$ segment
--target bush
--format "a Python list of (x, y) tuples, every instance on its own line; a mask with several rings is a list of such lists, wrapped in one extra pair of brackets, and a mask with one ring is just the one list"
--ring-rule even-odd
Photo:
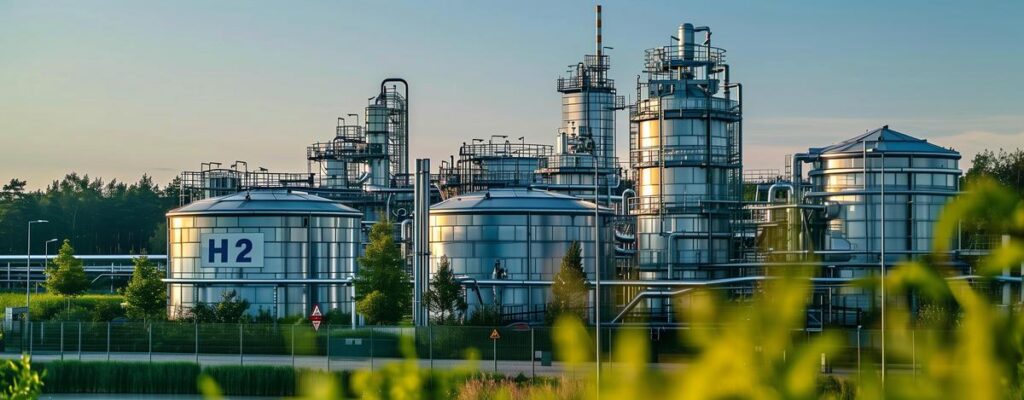
[(287, 366), (244, 366), (224, 365), (222, 366), (211, 366), (204, 369), (203, 373), (213, 378), (224, 393), (233, 395), (248, 396), (291, 396), (295, 394), (296, 370)]
[[(124, 315), (120, 305), (124, 298), (118, 295), (98, 294), (88, 294), (73, 298), (70, 302), (72, 308), (79, 307), (86, 310), (93, 310), (90, 318), (84, 320), (94, 319), (99, 309), (112, 312), (108, 315), (112, 315), (116, 318)], [(56, 315), (67, 308), (67, 304), (62, 297), (49, 293), (32, 293), (31, 298), (31, 320), (40, 321), (52, 319)], [(4, 312), (7, 307), (23, 307), (25, 303), (25, 292), (12, 292), (0, 293), (0, 312)], [(112, 313), (116, 309), (118, 313)]]
[(44, 381), (44, 392), (49, 393), (127, 393), (150, 394), (196, 394), (196, 379), (200, 372), (198, 364), (169, 362), (153, 363), (60, 361), (46, 363), (33, 363), (33, 369), (45, 371)]

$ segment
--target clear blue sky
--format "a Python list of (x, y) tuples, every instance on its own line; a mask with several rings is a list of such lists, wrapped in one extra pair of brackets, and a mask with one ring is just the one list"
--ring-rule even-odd
[[(412, 157), (445, 158), (467, 139), (501, 133), (551, 145), (559, 122), (559, 98), (553, 82), (568, 66), (593, 50), (593, 2), (548, 1), (372, 2), (11, 1), (0, 0), (0, 180), (23, 178), (35, 189), (70, 171), (131, 181), (148, 172), (163, 184), (181, 170), (198, 168), (200, 162), (241, 160), (280, 171), (305, 171), (304, 149), (310, 142), (331, 138), (336, 116), (361, 112), (383, 77), (402, 76), (412, 83)], [(942, 145), (957, 147), (968, 159), (981, 148), (1018, 147), (1024, 141), (1024, 2), (884, 1), (831, 2), (703, 1), (622, 2), (604, 2), (605, 43), (612, 47), (612, 73), (622, 94), (632, 95), (644, 48), (665, 45), (680, 22), (712, 26), (714, 45), (726, 48), (735, 79), (745, 85), (745, 163), (748, 168), (782, 168), (782, 155), (838, 141), (883, 124)], [(620, 157), (625, 157), (626, 114), (619, 117)]]

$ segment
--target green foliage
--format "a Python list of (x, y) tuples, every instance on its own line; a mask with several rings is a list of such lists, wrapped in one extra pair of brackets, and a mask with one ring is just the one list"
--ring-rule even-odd
[(166, 285), (160, 280), (165, 275), (145, 256), (141, 256), (134, 259), (134, 270), (128, 285), (123, 289), (122, 293), (125, 299), (125, 309), (129, 318), (149, 321), (166, 318)]
[(221, 366), (213, 366), (204, 368), (203, 373), (212, 378), (224, 393), (240, 396), (289, 396), (295, 394), (296, 376), (296, 370), (289, 366), (249, 366), (223, 365)]
[[(100, 322), (111, 320), (125, 315), (121, 304), (124, 300), (120, 295), (88, 294), (70, 299), (70, 307), (63, 297), (50, 293), (33, 293), (31, 299), (31, 318), (35, 321), (41, 321), (55, 319), (59, 315), (66, 316), (68, 308), (73, 312), (77, 309), (86, 310), (88, 317), (84, 319)], [(25, 303), (25, 292), (16, 292), (0, 293), (0, 313), (7, 307), (23, 307)]]
[(452, 324), (458, 322), (458, 316), (466, 312), (468, 305), (464, 297), (463, 289), (452, 270), (447, 256), (442, 256), (438, 262), (437, 271), (432, 282), (432, 287), (425, 295), (425, 302), (433, 317), (434, 322), (438, 324)]
[[(129, 184), (117, 181), (105, 181), (71, 173), (42, 190), (30, 192), (26, 191), (24, 181), (13, 179), (0, 194), (0, 239), (0, 254), (23, 254), (26, 249), (25, 221), (44, 217), (51, 222), (42, 227), (34, 227), (50, 237), (61, 237), (70, 239), (82, 254), (140, 254), (148, 249), (151, 254), (163, 254), (166, 250), (164, 241), (166, 234), (154, 235), (159, 225), (167, 220), (163, 213), (179, 204), (178, 188), (174, 181), (161, 190), (148, 176), (142, 176), (137, 182)], [(33, 240), (32, 254), (43, 254), (43, 241)]]
[(0, 399), (25, 400), (34, 399), (38, 398), (42, 391), (44, 385), (42, 377), (46, 375), (32, 370), (30, 359), (27, 355), (23, 355), (19, 360), (5, 360), (0, 366)]
[(147, 394), (191, 394), (196, 392), (195, 378), (200, 374), (200, 367), (194, 363), (172, 362), (145, 363), (141, 362), (68, 361), (55, 361), (32, 366), (36, 369), (45, 371), (45, 389), (47, 393), (124, 393)]
[(570, 245), (563, 258), (559, 272), (555, 275), (552, 287), (552, 297), (547, 306), (547, 320), (549, 324), (554, 321), (560, 316), (564, 314), (575, 316), (581, 320), (585, 317), (587, 288), (585, 275), (582, 264), (581, 247), (579, 242), (574, 241)]
[(496, 326), (502, 324), (502, 316), (500, 306), (494, 305), (482, 305), (471, 313), (465, 324), (471, 326)]
[(236, 291), (233, 290), (222, 293), (222, 300), (215, 305), (211, 306), (201, 302), (198, 303), (185, 314), (184, 319), (190, 321), (197, 321), (201, 323), (208, 323), (212, 322), (225, 323), (235, 323), (244, 322), (248, 320), (246, 312), (250, 305), (248, 301), (239, 297)]
[(370, 242), (366, 248), (365, 255), (359, 259), (360, 268), (355, 278), (354, 284), (357, 295), (357, 312), (363, 315), (369, 324), (395, 324), (411, 311), (412, 288), (410, 284), (408, 275), (404, 270), (404, 261), (398, 247), (394, 242), (392, 224), (386, 220), (375, 223), (370, 232)]
[(1003, 187), (1019, 196), (1024, 196), (1024, 149), (1018, 148), (1010, 152), (1000, 149), (998, 153), (989, 150), (985, 150), (975, 155), (972, 161), (972, 166), (967, 172), (964, 177), (965, 182), (969, 184), (985, 179), (993, 180)]
[(58, 255), (46, 269), (46, 281), (45, 285), (48, 291), (68, 298), (77, 296), (83, 294), (89, 288), (90, 282), (86, 276), (82, 262), (74, 257), (74, 250), (69, 240), (65, 239), (59, 251)]

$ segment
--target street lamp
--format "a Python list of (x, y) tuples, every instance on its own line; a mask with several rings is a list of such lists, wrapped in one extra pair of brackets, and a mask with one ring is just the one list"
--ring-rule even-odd
[(29, 315), (28, 308), (30, 304), (30, 291), (31, 259), (31, 236), (32, 224), (43, 223), (47, 223), (50, 221), (44, 220), (35, 220), (33, 221), (29, 221), (27, 225), (27, 243), (26, 266), (26, 275), (25, 279), (26, 283), (26, 321), (28, 321)]
[(47, 265), (49, 256), (48, 249), (49, 244), (58, 241), (58, 239), (57, 238), (53, 238), (48, 240), (44, 243), (44, 260), (43, 258), (44, 272), (45, 270), (45, 266)]

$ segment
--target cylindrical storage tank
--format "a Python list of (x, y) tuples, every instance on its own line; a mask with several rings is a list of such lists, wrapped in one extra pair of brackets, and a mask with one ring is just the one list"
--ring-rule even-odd
[[(506, 270), (505, 279), (511, 281), (551, 281), (559, 270), (567, 249), (574, 240), (580, 242), (582, 249), (583, 267), (588, 279), (594, 279), (594, 204), (573, 197), (540, 190), (520, 189), (493, 189), (454, 197), (430, 207), (431, 274), (435, 274), (441, 257), (446, 255), (455, 275), (481, 280), (492, 280), (496, 261)], [(482, 305), (501, 305), (505, 313), (521, 313), (523, 319), (541, 320), (544, 316), (543, 311), (550, 294), (550, 285), (513, 284), (496, 287), (480, 285), (478, 297), (474, 285), (469, 282), (466, 295), (472, 312)], [(614, 269), (614, 243), (612, 226), (602, 221), (600, 238), (602, 253), (602, 278), (610, 278)], [(612, 215), (612, 211), (601, 207), (600, 216), (606, 219)]]
[(360, 226), (362, 214), (356, 210), (324, 198), (290, 190), (253, 190), (198, 201), (168, 212), (168, 314), (170, 318), (182, 318), (198, 303), (214, 304), (220, 302), (224, 293), (234, 291), (242, 298), (250, 302), (248, 313), (255, 315), (262, 311), (276, 317), (295, 315), (308, 315), (315, 303), (325, 312), (335, 309), (345, 313), (351, 312), (352, 291), (347, 282), (354, 274), (360, 247)]
[[(828, 226), (828, 237), (845, 239), (852, 247), (854, 262), (879, 262), (882, 249), (882, 237), (884, 232), (886, 260), (892, 262), (930, 253), (934, 227), (945, 204), (958, 194), (961, 171), (958, 167), (960, 153), (890, 129), (886, 126), (829, 147), (811, 149), (812, 167), (808, 172), (812, 187), (807, 197), (817, 203), (832, 204), (839, 210)], [(826, 250), (832, 250), (835, 240), (826, 240)], [(885, 228), (883, 233), (882, 225), (883, 203)]]

